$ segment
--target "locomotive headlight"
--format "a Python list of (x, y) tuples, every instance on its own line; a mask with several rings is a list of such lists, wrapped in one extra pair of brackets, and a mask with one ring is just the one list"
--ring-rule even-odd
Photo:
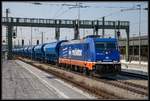
[(108, 52), (104, 53), (107, 54), (108, 54)]

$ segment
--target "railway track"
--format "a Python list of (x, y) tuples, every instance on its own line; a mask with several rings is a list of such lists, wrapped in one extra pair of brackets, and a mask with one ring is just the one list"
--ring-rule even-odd
[[(141, 85), (130, 82), (129, 82), (122, 80), (118, 80), (113, 77), (109, 77), (101, 78), (95, 76), (93, 77), (91, 78), (92, 77), (88, 77), (89, 78), (93, 79), (97, 81), (112, 85), (113, 86), (121, 88), (135, 93), (148, 96), (148, 90), (147, 92), (148, 88), (148, 87)], [(87, 77), (84, 75), (80, 73), (74, 72), (72, 72), (82, 76)]]
[(134, 77), (146, 80), (148, 80), (148, 76), (147, 75), (137, 74), (129, 72), (123, 71), (122, 72), (121, 70), (120, 75), (127, 76)]
[[(148, 87), (140, 85), (130, 82), (122, 81), (123, 80), (118, 80), (114, 78), (110, 77), (104, 78), (95, 77), (96, 76), (92, 77), (88, 77), (89, 78), (90, 78), (99, 82), (102, 82), (113, 86), (116, 87), (126, 90), (133, 92), (137, 94), (144, 95), (144, 96), (148, 96)], [(82, 82), (76, 82), (72, 80), (72, 77), (65, 77), (64, 74), (57, 73), (53, 71), (46, 70), (41, 67), (38, 67), (38, 68), (43, 70), (47, 72), (49, 72), (65, 80), (66, 81), (68, 81), (72, 83), (72, 84), (76, 84), (78, 87), (82, 87), (82, 89), (86, 89), (85, 90), (93, 93), (99, 96), (99, 98), (110, 99), (122, 99), (122, 98), (110, 92), (107, 92), (101, 89), (93, 88), (95, 87), (90, 87), (87, 85), (86, 85)], [(81, 76), (87, 77), (87, 76), (86, 76), (81, 73), (80, 73), (73, 71), (69, 71), (76, 74), (77, 74)], [(59, 67), (55, 65), (47, 64), (53, 67), (62, 68), (60, 69), (66, 70), (65, 68)], [(29, 64), (33, 65), (32, 63)], [(33, 66), (37, 67), (36, 65)], [(26, 62), (25, 60), (24, 62)]]
[[(107, 80), (103, 79), (99, 79), (95, 78), (101, 82), (105, 82), (105, 83), (113, 85), (113, 86), (121, 88), (135, 93), (148, 96), (148, 91), (147, 93), (148, 87), (136, 84), (131, 82), (127, 82), (122, 80), (118, 80), (110, 77), (107, 77)], [(107, 81), (110, 80), (112, 81)]]

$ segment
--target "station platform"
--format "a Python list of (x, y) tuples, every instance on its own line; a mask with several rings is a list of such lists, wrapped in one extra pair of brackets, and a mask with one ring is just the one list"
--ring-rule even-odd
[(87, 93), (77, 88), (50, 74), (40, 70), (34, 67), (19, 60), (4, 60), (2, 64), (2, 99), (94, 99), (95, 97), (90, 95)]
[(136, 61), (126, 62), (125, 60), (121, 60), (122, 70), (125, 71), (138, 74), (147, 75), (148, 75), (148, 62), (144, 62), (142, 60), (140, 65), (139, 62), (140, 61)]

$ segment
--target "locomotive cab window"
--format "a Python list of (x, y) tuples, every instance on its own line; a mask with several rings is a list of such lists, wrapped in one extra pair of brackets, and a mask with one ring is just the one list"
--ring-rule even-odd
[(106, 44), (107, 49), (114, 50), (112, 49), (116, 49), (116, 44), (114, 43), (107, 43), (107, 46)]
[(96, 42), (95, 45), (96, 50), (102, 50), (100, 51), (106, 50), (110, 50), (117, 49), (116, 46), (116, 44), (115, 43), (107, 42), (106, 43), (102, 42)]
[(105, 50), (105, 44), (104, 43), (96, 42), (95, 46), (96, 50), (101, 50), (101, 51)]

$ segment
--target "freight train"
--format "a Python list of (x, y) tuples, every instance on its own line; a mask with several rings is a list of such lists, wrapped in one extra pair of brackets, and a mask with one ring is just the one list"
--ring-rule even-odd
[(118, 74), (121, 70), (120, 56), (120, 52), (118, 46), (117, 39), (113, 38), (102, 38), (98, 36), (92, 35), (90, 35), (81, 40), (69, 40), (71, 41), (65, 40), (50, 43), (46, 43), (38, 45), (19, 48), (13, 49), (13, 53), (16, 55), (27, 57), (31, 58), (32, 59), (50, 63), (56, 64), (62, 67), (80, 72), (82, 72), (87, 75), (92, 75), (97, 74), (101, 76), (114, 75)]

